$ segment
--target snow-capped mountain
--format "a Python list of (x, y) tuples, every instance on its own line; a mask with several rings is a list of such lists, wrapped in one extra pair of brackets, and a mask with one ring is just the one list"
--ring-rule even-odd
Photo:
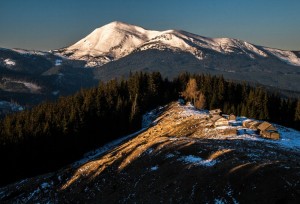
[(140, 27), (127, 24), (119, 22), (113, 22), (102, 27), (96, 29), (90, 34), (73, 45), (65, 49), (61, 50), (63, 54), (67, 56), (72, 59), (76, 59), (85, 60), (89, 62), (88, 66), (102, 65), (113, 60), (115, 60), (125, 56), (144, 43), (157, 36), (161, 32), (155, 31), (146, 30)]
[(207, 51), (211, 51), (227, 55), (233, 54), (244, 55), (251, 59), (274, 57), (288, 64), (296, 66), (300, 66), (300, 58), (293, 52), (253, 45), (253, 44), (240, 40), (228, 38), (212, 38), (204, 37), (184, 31), (174, 30), (159, 31), (147, 30), (141, 27), (120, 22), (113, 22), (96, 29), (87, 36), (71, 46), (56, 51), (72, 59), (87, 61), (86, 67), (100, 66), (109, 62), (117, 60), (134, 52), (152, 49), (162, 50), (169, 49), (175, 51), (187, 52), (191, 54), (200, 61), (207, 57)]
[[(12, 100), (22, 105), (39, 103), (44, 100), (74, 93), (81, 88), (93, 86), (100, 80), (105, 81), (119, 77), (127, 77), (132, 72), (146, 72), (159, 71), (164, 77), (173, 78), (183, 72), (196, 73), (202, 73), (214, 75), (223, 75), (226, 80), (244, 81), (254, 84), (264, 85), (293, 97), (300, 95), (300, 51), (289, 51), (255, 45), (241, 40), (228, 38), (208, 38), (180, 30), (171, 30), (161, 31), (147, 30), (141, 27), (120, 22), (113, 22), (94, 30), (93, 32), (69, 47), (48, 51), (0, 48), (0, 100), (7, 101)], [(32, 91), (26, 84), (36, 84), (40, 89)], [(94, 67), (88, 70), (84, 67)]]

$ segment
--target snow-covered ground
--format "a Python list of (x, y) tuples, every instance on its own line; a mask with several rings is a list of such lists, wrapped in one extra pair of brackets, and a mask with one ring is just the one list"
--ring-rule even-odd
[(153, 166), (149, 169), (152, 171), (154, 171), (158, 170), (159, 166), (158, 168), (158, 165), (154, 166)]
[[(229, 121), (229, 126), (221, 126), (214, 129), (219, 130), (229, 129), (234, 127), (238, 129), (239, 134), (230, 136), (226, 136), (226, 140), (245, 140), (260, 141), (279, 145), (280, 147), (296, 149), (300, 151), (300, 132), (294, 129), (290, 128), (286, 128), (286, 127), (275, 124), (273, 124), (277, 129), (280, 134), (280, 138), (279, 140), (275, 140), (265, 139), (261, 137), (257, 134), (251, 129), (243, 127), (242, 125), (242, 121), (247, 120), (251, 120), (243, 116), (239, 117), (236, 118), (238, 119)], [(184, 111), (181, 112), (182, 117), (190, 116), (192, 115), (197, 117), (200, 118), (208, 114), (208, 113), (209, 112), (204, 110), (200, 111), (196, 109), (191, 105), (190, 104), (186, 106), (184, 106)], [(216, 135), (210, 139), (224, 139), (224, 136), (220, 136)]]
[(275, 56), (279, 59), (291, 65), (298, 66), (300, 66), (300, 60), (294, 53), (290, 51), (282, 50), (271, 48), (264, 47), (264, 49), (268, 51), (270, 53)]

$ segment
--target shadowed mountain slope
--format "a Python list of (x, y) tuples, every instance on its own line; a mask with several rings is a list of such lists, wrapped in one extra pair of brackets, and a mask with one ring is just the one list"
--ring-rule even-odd
[(238, 117), (236, 121), (231, 121), (231, 125), (214, 128), (210, 125), (210, 121), (207, 111), (200, 111), (189, 105), (183, 106), (175, 102), (146, 114), (143, 121), (144, 127), (141, 131), (110, 143), (87, 155), (81, 160), (59, 171), (24, 180), (0, 189), (0, 201), (5, 202), (45, 202), (58, 203), (64, 202), (71, 203), (160, 203), (253, 203), (296, 203), (300, 201), (299, 171), (300, 165), (300, 132), (280, 126), (276, 126), (281, 134), (281, 139), (277, 141), (263, 139), (250, 130), (240, 126), (245, 117)]

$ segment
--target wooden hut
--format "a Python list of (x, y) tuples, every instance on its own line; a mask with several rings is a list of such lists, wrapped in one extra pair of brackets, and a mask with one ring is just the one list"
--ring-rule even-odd
[(264, 122), (260, 124), (257, 128), (259, 131), (259, 133), (262, 137), (270, 139), (278, 140), (280, 137), (280, 135), (275, 127), (271, 124), (267, 122)]
[(259, 131), (263, 131), (268, 130), (277, 131), (277, 129), (271, 124), (265, 121), (261, 123), (257, 128)]
[(266, 130), (268, 131), (262, 131), (260, 134), (262, 137), (270, 139), (276, 140), (280, 139), (280, 134), (276, 131), (270, 131)]
[(254, 130), (258, 130), (258, 126), (262, 123), (254, 120), (246, 120), (244, 121), (243, 121), (242, 125), (244, 126), (242, 127), (248, 128)]

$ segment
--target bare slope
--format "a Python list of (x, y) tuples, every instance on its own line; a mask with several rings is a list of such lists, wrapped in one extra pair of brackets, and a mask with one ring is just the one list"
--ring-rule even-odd
[(51, 173), (19, 182), (0, 189), (0, 202), (22, 202), (59, 203), (63, 202), (72, 203), (192, 203), (277, 203), (292, 202), (299, 203), (300, 199), (300, 148), (300, 132), (278, 126), (282, 136), (281, 140), (275, 142), (263, 139), (249, 130), (239, 126), (240, 122), (247, 118), (240, 118), (236, 121), (231, 121), (235, 126), (212, 128), (206, 112), (196, 110), (191, 106), (181, 106), (177, 102), (149, 113), (144, 118), (144, 129), (137, 133), (113, 142), (89, 154), (81, 160), (57, 172)]

